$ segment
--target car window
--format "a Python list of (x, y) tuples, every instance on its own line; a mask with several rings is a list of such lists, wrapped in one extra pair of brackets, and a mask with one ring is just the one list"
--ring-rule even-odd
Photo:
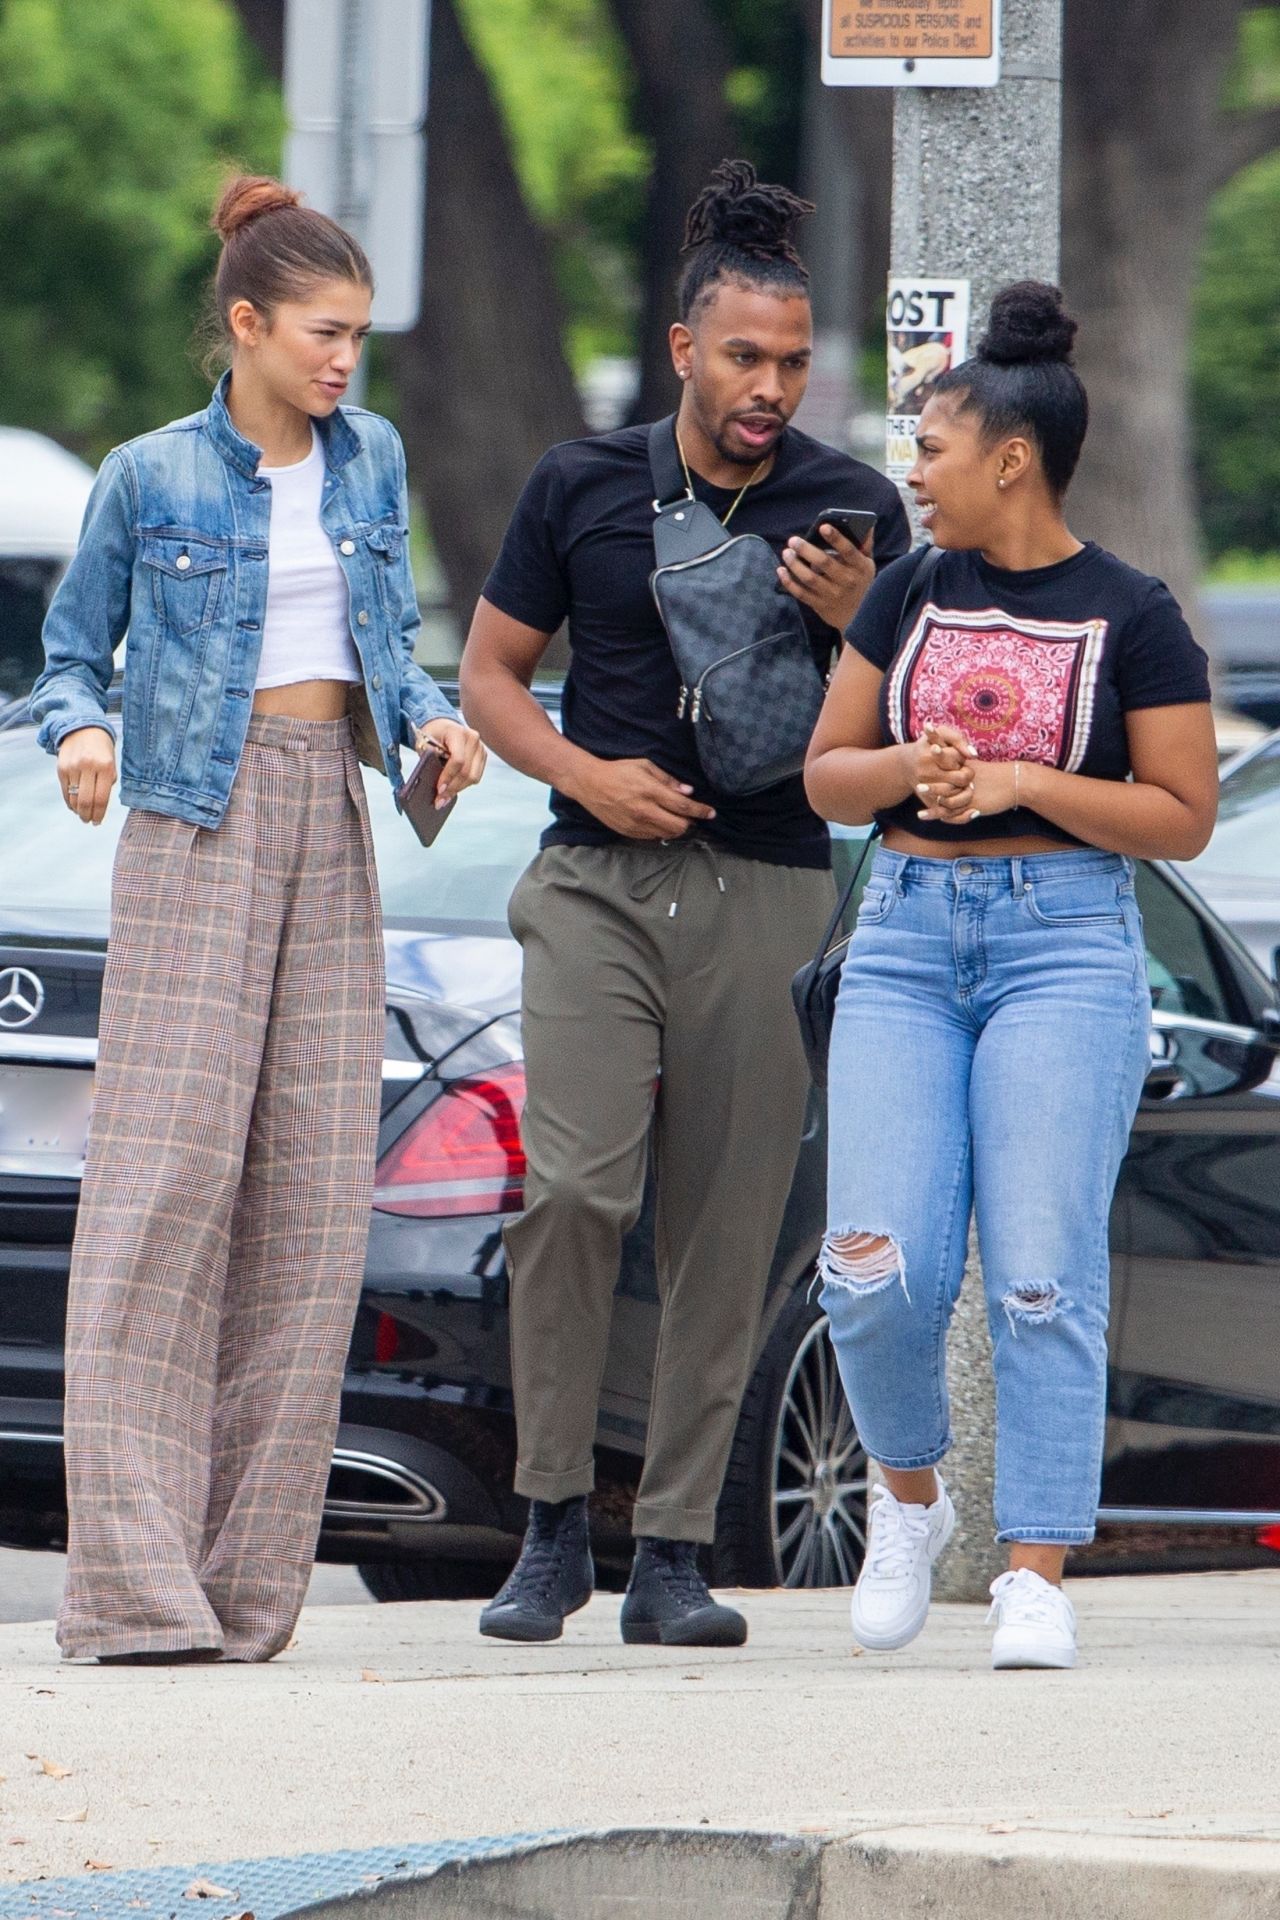
[[(460, 920), (505, 925), (507, 900), (519, 874), (532, 857), (548, 818), (546, 789), (491, 756), (482, 786), (461, 799), (431, 850), (424, 849), (394, 806), (389, 783), (372, 769), (364, 769), (385, 916), (398, 922)], [(0, 910), (4, 929), (101, 936), (108, 915), (113, 854), (127, 811), (114, 799), (103, 826), (90, 830), (71, 815), (58, 797), (53, 760), (36, 747), (33, 733), (24, 729), (0, 740)]]
[(1155, 869), (1139, 863), (1136, 874), (1136, 893), (1144, 920), (1148, 974), (1154, 1007), (1163, 1012), (1178, 1013), (1228, 1022), (1236, 1017), (1211, 935), (1196, 910)]
[(506, 924), (507, 902), (519, 876), (537, 851), (540, 834), (549, 821), (547, 789), (490, 754), (482, 783), (476, 790), (463, 794), (430, 850), (422, 848), (406, 819), (397, 814), (388, 780), (369, 769), (364, 769), (384, 913), (395, 921), (463, 920)]
[(1267, 744), (1221, 783), (1217, 824), (1206, 850), (1186, 866), (1189, 876), (1247, 876), (1280, 881), (1280, 738)]
[(52, 593), (62, 571), (62, 562), (48, 559), (11, 557), (0, 559), (0, 697), (17, 698), (29, 693), (44, 664), (42, 626)]

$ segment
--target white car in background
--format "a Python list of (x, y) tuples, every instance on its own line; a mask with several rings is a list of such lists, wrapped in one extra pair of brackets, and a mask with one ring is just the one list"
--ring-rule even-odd
[(51, 439), (26, 429), (0, 427), (0, 698), (25, 697), (43, 664), (41, 629), (50, 598), (76, 547), (84, 510), (94, 479), (93, 469)]

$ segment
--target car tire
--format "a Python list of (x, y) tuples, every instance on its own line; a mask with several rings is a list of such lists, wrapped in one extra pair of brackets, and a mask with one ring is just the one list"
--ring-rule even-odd
[(414, 1560), (380, 1561), (358, 1564), (359, 1575), (374, 1600), (383, 1603), (444, 1599), (484, 1601), (494, 1597), (510, 1569), (501, 1562), (423, 1558)]
[(718, 1511), (715, 1556), (716, 1578), (725, 1585), (823, 1587), (851, 1585), (857, 1576), (865, 1546), (867, 1463), (839, 1378), (825, 1315), (810, 1301), (808, 1283), (800, 1285), (777, 1317), (744, 1397)]

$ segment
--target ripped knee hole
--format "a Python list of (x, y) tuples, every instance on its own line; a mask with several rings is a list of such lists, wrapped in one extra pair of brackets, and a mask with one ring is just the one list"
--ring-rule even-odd
[(901, 1248), (891, 1236), (864, 1232), (829, 1234), (824, 1242), (819, 1259), (819, 1269), (825, 1283), (857, 1292), (874, 1292), (899, 1280), (906, 1291), (905, 1267)]
[(1063, 1297), (1059, 1288), (1051, 1282), (1022, 1282), (1010, 1289), (1003, 1297), (1002, 1305), (1012, 1328), (1016, 1331), (1015, 1322), (1020, 1321), (1029, 1324), (1044, 1324), (1049, 1323), (1072, 1304)]

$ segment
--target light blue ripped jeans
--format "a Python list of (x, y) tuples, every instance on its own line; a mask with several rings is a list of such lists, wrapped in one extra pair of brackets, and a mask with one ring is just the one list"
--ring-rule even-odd
[[(828, 1233), (820, 1264), (822, 1293), (846, 1393), (864, 1444), (874, 1460), (905, 1471), (937, 1464), (950, 1448), (944, 1342), (963, 1274), (970, 1215), (976, 1210), (997, 1381), (996, 1522), (999, 1539), (1072, 1545), (1092, 1539), (1099, 1493), (1106, 1389), (1110, 1201), (1149, 1064), (1150, 999), (1131, 861), (1087, 848), (1019, 858), (920, 859), (881, 849), (875, 857), (840, 984), (830, 1055)], [(876, 1251), (862, 1236), (890, 1243)]]

